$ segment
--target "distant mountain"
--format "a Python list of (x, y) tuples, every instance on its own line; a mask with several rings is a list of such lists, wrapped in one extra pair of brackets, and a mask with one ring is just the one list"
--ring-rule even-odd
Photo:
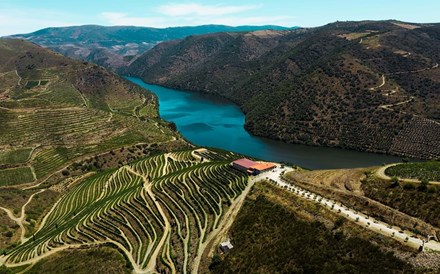
[(23, 38), (35, 43), (51, 49), (72, 58), (90, 61), (108, 68), (114, 70), (127, 65), (139, 55), (150, 49), (160, 42), (165, 41), (179, 39), (192, 35), (220, 32), (241, 32), (270, 29), (277, 30), (283, 30), (288, 28), (277, 26), (242, 26), (234, 27), (222, 25), (206, 25), (191, 27), (156, 28), (123, 26), (118, 26), (110, 27), (94, 25), (50, 28), (43, 29), (29, 34), (21, 34), (10, 36), (14, 38)]
[(125, 72), (142, 78), (147, 82), (181, 89), (218, 94), (238, 103), (246, 114), (246, 128), (253, 134), (294, 143), (338, 147), (422, 158), (440, 158), (440, 64), (440, 24), (413, 24), (394, 21), (364, 21), (360, 22), (338, 22), (317, 28), (280, 31), (259, 31), (248, 33), (220, 33), (189, 37), (182, 40), (161, 43), (133, 62)]

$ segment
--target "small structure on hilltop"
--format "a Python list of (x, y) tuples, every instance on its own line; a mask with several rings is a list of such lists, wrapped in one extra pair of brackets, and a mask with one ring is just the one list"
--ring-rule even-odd
[(233, 247), (233, 246), (230, 241), (230, 239), (227, 240), (227, 241), (220, 243), (220, 246), (219, 246), (222, 252), (226, 253), (230, 251)]
[(277, 166), (273, 163), (261, 162), (260, 163), (244, 158), (235, 161), (231, 163), (231, 166), (239, 170), (244, 171), (252, 175), (257, 175), (268, 171), (273, 169)]

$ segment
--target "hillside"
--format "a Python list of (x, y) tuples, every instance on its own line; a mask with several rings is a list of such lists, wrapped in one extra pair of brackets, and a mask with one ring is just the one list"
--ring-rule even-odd
[(380, 178), (376, 175), (378, 168), (362, 168), (364, 169), (332, 170), (319, 170), (311, 171), (301, 170), (297, 172), (292, 172), (287, 174), (286, 179), (291, 182), (308, 190), (326, 197), (330, 197), (344, 204), (379, 220), (385, 221), (402, 229), (423, 235), (434, 235), (438, 239), (440, 236), (440, 217), (439, 202), (440, 188), (436, 185), (431, 185), (423, 186), (422, 184), (401, 182), (393, 180)]
[(360, 22), (337, 22), (319, 28), (279, 31), (259, 31), (247, 33), (222, 33), (193, 36), (180, 40), (161, 43), (137, 59), (123, 72), (132, 76), (137, 76), (148, 82), (175, 88), (212, 93), (226, 97), (237, 103), (246, 114), (246, 128), (253, 134), (287, 142), (336, 147), (428, 159), (440, 158), (440, 107), (439, 103), (440, 73), (440, 54), (437, 49), (440, 45), (440, 24), (409, 24), (396, 21), (364, 21)]
[(228, 234), (234, 246), (232, 250), (225, 254), (218, 252), (213, 257), (208, 266), (212, 273), (378, 273), (420, 273), (403, 257), (410, 256), (412, 261), (421, 256), (405, 250), (399, 249), (394, 243), (383, 237), (370, 233), (363, 228), (346, 221), (312, 202), (302, 200), (296, 196), (275, 187), (266, 182), (262, 182), (255, 185), (252, 192), (247, 198)]
[(43, 216), (67, 186), (47, 188), (65, 179), (72, 183), (82, 176), (102, 170), (112, 169), (145, 156), (188, 146), (170, 126), (158, 117), (157, 98), (147, 91), (142, 89), (96, 65), (75, 61), (26, 41), (7, 39), (0, 39), (0, 211), (0, 250), (9, 249), (16, 245), (22, 237), (29, 236), (38, 226)]
[(286, 28), (278, 26), (243, 26), (233, 27), (221, 25), (206, 25), (191, 27), (154, 28), (125, 26), (114, 26), (110, 27), (94, 25), (50, 28), (43, 29), (32, 33), (13, 35), (14, 38), (23, 38), (35, 43), (51, 49), (64, 55), (75, 59), (86, 60), (103, 66), (112, 70), (116, 70), (121, 67), (129, 64), (137, 57), (161, 42), (170, 40), (179, 39), (192, 35), (203, 34), (228, 31), (232, 32), (251, 31), (263, 29), (272, 29), (281, 30)]
[(98, 66), (75, 61), (25, 41), (4, 39), (0, 43), (0, 128), (0, 161), (1, 173), (0, 186), (27, 183), (42, 179), (68, 162), (82, 155), (100, 153), (127, 145), (172, 142), (178, 137), (177, 133), (171, 131), (167, 125), (158, 118), (157, 100), (152, 94), (105, 70)]
[[(247, 174), (231, 168), (228, 163), (240, 156), (233, 153), (198, 149), (159, 154), (136, 161), (118, 168), (87, 176), (77, 177), (75, 182), (63, 178), (49, 188), (65, 185), (65, 191), (44, 217), (38, 229), (27, 237), (22, 239), (20, 244), (9, 248), (0, 254), (0, 264), (10, 268), (28, 267), (54, 253), (64, 251), (70, 248), (88, 248), (93, 249), (100, 246), (108, 246), (116, 249), (123, 254), (129, 266), (136, 273), (180, 273), (197, 272), (198, 265), (205, 250), (237, 209), (240, 202), (249, 189)], [(52, 263), (38, 263), (35, 268), (50, 270)], [(117, 260), (110, 258), (101, 258), (101, 262), (105, 260), (119, 268)], [(69, 259), (63, 266), (72, 264)], [(72, 254), (72, 262), (78, 254)], [(86, 269), (81, 265), (76, 265), (80, 269)], [(42, 187), (42, 191), (48, 191)]]

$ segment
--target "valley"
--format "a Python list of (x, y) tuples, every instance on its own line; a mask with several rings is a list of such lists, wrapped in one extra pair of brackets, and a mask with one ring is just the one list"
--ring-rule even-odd
[(318, 169), (352, 168), (370, 166), (399, 162), (401, 158), (385, 155), (347, 150), (333, 148), (317, 147), (286, 143), (253, 136), (244, 129), (245, 117), (238, 107), (233, 103), (218, 96), (194, 92), (187, 92), (182, 90), (170, 89), (159, 86), (145, 84), (139, 78), (125, 77), (130, 81), (153, 92), (158, 96), (160, 116), (166, 121), (175, 123), (178, 130), (188, 141), (199, 146), (214, 147), (270, 161), (285, 162), (307, 168)]
[[(439, 55), (436, 49), (439, 42), (439, 24), (417, 24), (415, 28), (408, 29), (398, 22), (389, 21), (337, 22), (316, 28), (266, 32), (253, 32), (244, 34), (232, 33), (209, 34), (160, 44), (140, 57), (124, 71), (127, 75), (139, 77), (146, 82), (178, 89), (221, 95), (235, 102), (246, 115), (245, 128), (252, 134), (289, 143), (334, 147), (425, 159), (437, 159), (440, 154), (438, 108)], [(271, 103), (264, 103), (269, 97)], [(422, 137), (417, 132), (424, 132)]]
[[(436, 273), (440, 271), (439, 150), (437, 88), (439, 54), (434, 48), (439, 42), (437, 24), (406, 24), (396, 21), (364, 21), (360, 22), (338, 22), (317, 28), (289, 29), (270, 26), (233, 28), (215, 25), (172, 29), (91, 26), (44, 29), (24, 37), (43, 46), (16, 39), (0, 39), (0, 273), (377, 273)], [(158, 32), (152, 42), (136, 52), (117, 46), (129, 41), (136, 34), (145, 39), (153, 30)], [(104, 59), (93, 59), (100, 54), (81, 54), (98, 49), (106, 51)], [(64, 52), (70, 40), (80, 43)], [(403, 36), (407, 37), (404, 44), (395, 44)], [(80, 39), (96, 41), (85, 45)], [(75, 59), (52, 52), (51, 48)]]

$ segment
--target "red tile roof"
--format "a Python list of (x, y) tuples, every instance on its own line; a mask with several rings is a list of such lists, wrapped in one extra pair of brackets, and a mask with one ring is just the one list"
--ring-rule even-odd
[(276, 166), (276, 165), (272, 163), (256, 163), (256, 164), (251, 166), (250, 169), (262, 171), (269, 169), (277, 167)]
[(240, 159), (233, 162), (235, 164), (243, 167), (247, 169), (254, 165), (258, 164), (257, 163), (248, 159), (244, 158), (242, 159)]

